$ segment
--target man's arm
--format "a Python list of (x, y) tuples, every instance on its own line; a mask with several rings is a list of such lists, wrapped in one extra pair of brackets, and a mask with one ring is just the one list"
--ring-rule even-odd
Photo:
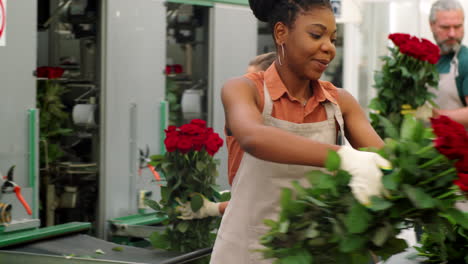
[[(434, 109), (433, 117), (437, 117), (441, 115), (445, 115), (452, 119), (453, 120), (460, 123), (466, 127), (468, 127), (468, 107), (465, 107), (461, 108), (452, 110), (448, 110)], [(468, 95), (466, 96), (465, 97), (465, 101), (468, 102)]]

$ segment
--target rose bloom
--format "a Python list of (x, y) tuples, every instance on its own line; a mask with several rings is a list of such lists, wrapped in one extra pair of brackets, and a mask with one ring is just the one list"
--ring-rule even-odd
[(168, 152), (172, 152), (176, 150), (177, 148), (178, 140), (178, 136), (174, 135), (172, 136), (167, 136), (164, 141), (164, 143)]
[(208, 153), (209, 155), (213, 156), (219, 149), (223, 144), (223, 140), (221, 139), (217, 133), (211, 133), (205, 143), (205, 149)]
[(177, 148), (180, 152), (184, 154), (189, 152), (192, 148), (192, 143), (189, 137), (185, 136), (181, 136), (178, 141), (177, 144)]
[(468, 173), (458, 173), (459, 179), (455, 180), (454, 183), (455, 184), (459, 186), (461, 190), (467, 192), (468, 190)]
[(202, 128), (196, 125), (192, 124), (185, 124), (181, 126), (180, 129), (181, 132), (186, 135), (197, 135), (205, 132), (205, 129)]
[(206, 121), (199, 119), (194, 119), (192, 120), (191, 120), (190, 124), (196, 125), (197, 126), (201, 128), (206, 128)]

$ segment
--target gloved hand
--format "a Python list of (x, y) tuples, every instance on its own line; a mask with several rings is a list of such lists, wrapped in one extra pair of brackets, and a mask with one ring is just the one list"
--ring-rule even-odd
[(355, 198), (362, 204), (367, 206), (370, 205), (370, 196), (381, 196), (385, 191), (382, 181), (383, 174), (381, 169), (391, 170), (391, 163), (376, 153), (356, 150), (354, 148), (347, 146), (342, 146), (337, 152), (341, 159), (340, 168), (351, 174), (352, 177), (349, 185)]
[(177, 217), (180, 219), (185, 220), (200, 219), (212, 216), (220, 216), (221, 214), (219, 210), (219, 203), (210, 201), (203, 196), (202, 197), (203, 201), (203, 205), (202, 206), (198, 211), (194, 212), (193, 211), (190, 202), (188, 202), (182, 203), (177, 197), (176, 200), (179, 204), (180, 205), (176, 207), (176, 211), (180, 213), (182, 215)]
[(411, 106), (406, 104), (401, 106), (402, 110), (399, 112), (404, 115), (408, 114), (412, 115), (418, 119), (422, 120), (427, 122), (433, 115), (433, 105), (429, 102), (426, 101), (423, 105), (419, 106), (417, 109), (413, 109)]
[(425, 104), (417, 108), (414, 114), (414, 115), (416, 118), (427, 122), (432, 116), (433, 118), (433, 109), (434, 107), (428, 102), (425, 103)]

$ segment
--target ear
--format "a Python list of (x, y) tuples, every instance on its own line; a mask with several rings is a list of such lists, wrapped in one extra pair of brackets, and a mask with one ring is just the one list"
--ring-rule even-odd
[(286, 39), (287, 41), (289, 31), (287, 26), (283, 23), (281, 22), (277, 22), (274, 27), (273, 30), (274, 37), (276, 45), (280, 45), (286, 42)]

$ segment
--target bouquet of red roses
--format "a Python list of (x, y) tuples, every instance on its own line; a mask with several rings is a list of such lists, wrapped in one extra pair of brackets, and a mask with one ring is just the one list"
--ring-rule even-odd
[(170, 126), (165, 130), (166, 134), (166, 137), (164, 141), (167, 151), (170, 152), (178, 151), (183, 154), (185, 154), (191, 151), (200, 151), (205, 150), (209, 155), (213, 156), (219, 149), (223, 145), (223, 141), (218, 134), (214, 132), (212, 128), (206, 127), (206, 121), (198, 119), (193, 119), (189, 124), (185, 124), (179, 127), (174, 126)]
[[(431, 263), (468, 263), (468, 215), (465, 211), (465, 220), (463, 220), (462, 215), (453, 213), (448, 215), (441, 212), (439, 217), (427, 222), (423, 227), (424, 232), (419, 247), (416, 247), (420, 255), (427, 257)], [(433, 131), (436, 136), (434, 140), (434, 147), (449, 160), (454, 164), (453, 170), (459, 176), (453, 180), (453, 183), (459, 187), (458, 193), (460, 191), (465, 193), (465, 198), (468, 191), (468, 135), (463, 125), (453, 121), (449, 118), (441, 115), (438, 119), (431, 119)], [(442, 228), (436, 228), (435, 224), (444, 227)]]
[(165, 130), (166, 136), (164, 141), (167, 152), (163, 155), (152, 155), (150, 164), (163, 173), (167, 182), (166, 186), (161, 187), (161, 198), (159, 202), (147, 200), (147, 204), (156, 211), (159, 216), (168, 218), (163, 222), (167, 227), (164, 232), (154, 232), (150, 239), (154, 247), (181, 252), (190, 252), (197, 249), (211, 247), (215, 238), (214, 230), (219, 226), (220, 219), (215, 217), (208, 217), (203, 219), (187, 220), (179, 219), (180, 214), (176, 209), (177, 204), (189, 202), (192, 210), (196, 212), (202, 207), (204, 198), (213, 201), (220, 201), (220, 197), (215, 184), (215, 180), (218, 174), (217, 169), (218, 161), (213, 158), (223, 144), (223, 140), (208, 126), (204, 120), (194, 119), (189, 124), (185, 124), (179, 127), (170, 126)]
[(432, 119), (432, 128), (437, 137), (434, 142), (436, 149), (450, 160), (455, 160), (455, 167), (459, 177), (459, 178), (453, 182), (460, 187), (461, 191), (468, 192), (468, 135), (463, 125), (455, 122), (446, 116), (441, 116), (436, 119)]
[[(408, 246), (404, 240), (397, 237), (401, 230), (417, 225), (422, 226), (424, 233), (421, 246), (417, 248), (419, 254), (432, 263), (468, 263), (466, 256), (468, 249), (468, 216), (453, 207), (463, 197), (455, 184), (465, 186), (466, 180), (456, 171), (467, 167), (466, 152), (466, 144), (468, 136), (460, 126), (444, 117), (432, 120), (434, 128), (427, 128), (412, 116), (406, 115), (399, 130), (388, 121), (384, 123), (386, 131), (392, 130), (396, 137), (385, 139), (386, 145), (377, 151), (392, 163), (394, 170), (386, 172), (382, 179), (386, 193), (385, 197), (370, 196), (371, 203), (366, 207), (356, 200), (349, 187), (350, 176), (347, 172), (340, 169), (340, 157), (334, 152), (330, 152), (326, 162), (326, 167), (329, 172), (313, 171), (306, 175), (311, 185), (303, 186), (297, 182), (293, 182), (290, 189), (284, 189), (281, 196), (281, 210), (278, 220), (265, 220), (265, 224), (270, 228), (268, 233), (261, 238), (261, 243), (266, 247), (263, 251), (265, 258), (277, 258), (279, 263), (302, 263), (355, 264), (370, 263), (372, 255), (385, 259), (404, 251)], [(448, 153), (454, 160), (446, 157)]]
[(387, 117), (390, 122), (396, 127), (400, 127), (403, 119), (404, 109), (416, 109), (428, 102), (432, 102), (434, 95), (427, 89), (430, 87), (436, 87), (438, 83), (438, 74), (435, 65), (439, 58), (439, 48), (428, 40), (415, 37), (408, 34), (396, 33), (387, 37), (396, 45), (393, 47), (389, 47), (390, 54), (381, 58), (384, 62), (381, 71), (376, 72), (374, 78), (377, 95), (371, 102), (369, 107), (374, 110), (370, 115), (373, 126), (382, 138), (389, 136), (394, 137), (384, 130), (382, 117)]

